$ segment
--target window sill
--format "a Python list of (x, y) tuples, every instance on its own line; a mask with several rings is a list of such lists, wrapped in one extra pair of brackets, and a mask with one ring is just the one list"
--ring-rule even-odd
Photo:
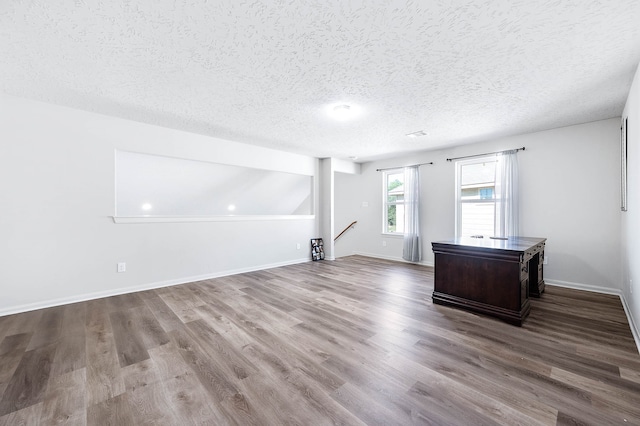
[(384, 233), (383, 231), (382, 235), (383, 237), (400, 238), (404, 238), (404, 235), (401, 233)]
[(112, 216), (113, 222), (117, 224), (150, 223), (180, 223), (203, 222), (225, 222), (248, 221), (268, 221), (291, 220), (311, 220), (315, 219), (315, 215), (257, 215), (253, 216), (249, 215), (237, 216), (230, 215), (226, 216), (156, 216), (134, 217)]

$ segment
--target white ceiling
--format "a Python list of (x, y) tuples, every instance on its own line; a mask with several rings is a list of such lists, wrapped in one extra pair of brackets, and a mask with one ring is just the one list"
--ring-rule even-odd
[[(640, 57), (640, 0), (542, 0), (320, 1), (161, 0), (131, 1), (101, 0), (1, 0), (0, 5), (0, 92), (236, 141), (321, 157), (356, 157), (361, 161), (620, 116)], [(343, 102), (361, 110), (358, 118), (340, 123), (327, 117), (326, 108)], [(428, 136), (412, 139), (404, 134), (424, 129)]]

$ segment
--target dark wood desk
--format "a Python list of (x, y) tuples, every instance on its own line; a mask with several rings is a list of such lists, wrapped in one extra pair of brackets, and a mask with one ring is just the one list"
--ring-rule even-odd
[(435, 271), (434, 290), (432, 298), (434, 303), (458, 307), (494, 316), (513, 324), (520, 325), (530, 312), (529, 295), (539, 297), (544, 290), (543, 269), (543, 256), (546, 238), (513, 237), (506, 239), (475, 238), (463, 237), (451, 241), (431, 242), (435, 258)]

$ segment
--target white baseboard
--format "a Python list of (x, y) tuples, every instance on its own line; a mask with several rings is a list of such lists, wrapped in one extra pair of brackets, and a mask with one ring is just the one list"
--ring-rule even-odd
[(258, 271), (307, 262), (312, 260), (309, 258), (303, 258), (289, 261), (224, 271), (208, 274), (180, 278), (158, 282), (148, 283), (136, 286), (121, 288), (89, 293), (80, 295), (26, 304), (0, 309), (0, 317), (8, 315), (74, 303), (141, 291), (160, 288), (227, 276), (250, 272)]
[(634, 320), (623, 293), (620, 289), (613, 289), (606, 287), (596, 286), (584, 284), (562, 281), (553, 280), (545, 278), (544, 280), (546, 285), (568, 288), (593, 292), (597, 293), (615, 295), (619, 296), (629, 324), (638, 351), (640, 354), (640, 330)]
[(621, 295), (621, 291), (617, 289), (612, 289), (608, 287), (597, 286), (579, 283), (571, 282), (549, 279), (545, 277), (544, 280), (545, 284), (551, 285), (553, 286), (567, 288), (580, 290), (587, 291), (604, 294)]
[(624, 309), (629, 323), (630, 328), (636, 344), (639, 353), (640, 355), (640, 330), (637, 325), (634, 321), (632, 316), (631, 311), (628, 306), (625, 298), (622, 293), (620, 296), (622, 303)]

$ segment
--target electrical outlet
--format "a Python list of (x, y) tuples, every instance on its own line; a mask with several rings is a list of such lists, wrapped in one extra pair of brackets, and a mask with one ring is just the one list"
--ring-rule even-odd
[(117, 272), (120, 273), (126, 272), (126, 263), (122, 262), (121, 262), (117, 264)]
[(548, 263), (548, 256), (546, 255), (544, 255), (543, 260), (543, 265), (549, 264)]
[(300, 242), (299, 244), (298, 242), (296, 246), (299, 251), (301, 247), (301, 246)]
[(383, 240), (382, 242), (382, 246), (385, 247), (386, 247), (387, 244), (386, 241)]

